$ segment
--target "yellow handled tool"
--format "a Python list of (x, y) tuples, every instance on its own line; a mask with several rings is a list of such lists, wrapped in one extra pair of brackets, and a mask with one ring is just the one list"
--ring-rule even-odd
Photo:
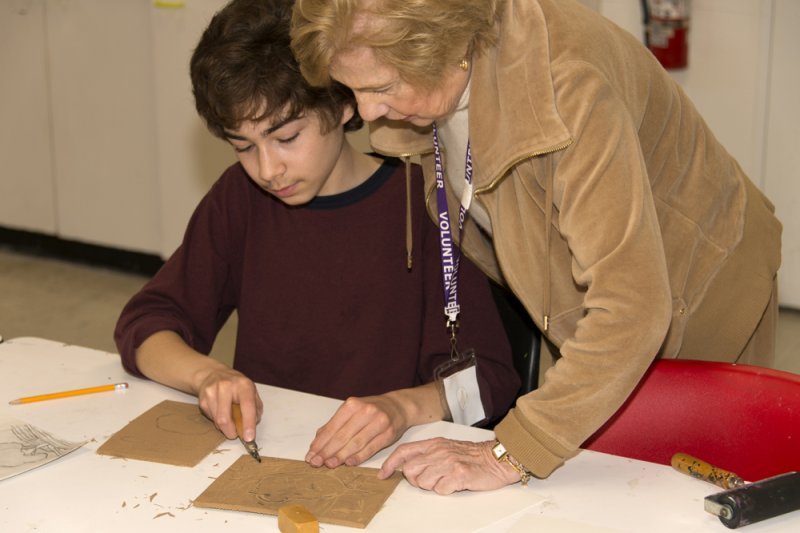
[(692, 477), (703, 480), (718, 486), (724, 489), (733, 489), (744, 485), (742, 478), (731, 472), (716, 467), (706, 462), (684, 453), (676, 453), (671, 460), (671, 464), (673, 468)]
[(255, 441), (245, 441), (243, 437), (243, 425), (242, 416), (239, 404), (234, 403), (232, 406), (232, 416), (239, 439), (242, 443), (249, 454), (260, 463), (261, 460), (257, 445)]

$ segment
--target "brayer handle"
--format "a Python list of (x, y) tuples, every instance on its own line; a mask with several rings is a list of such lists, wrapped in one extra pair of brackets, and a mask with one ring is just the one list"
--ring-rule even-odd
[(800, 472), (790, 472), (785, 474), (748, 484), (744, 486), (708, 496), (704, 500), (704, 507), (706, 511), (719, 517), (720, 521), (727, 527), (733, 529), (768, 519), (800, 509)]
[(725, 489), (732, 489), (744, 485), (744, 481), (737, 475), (731, 472), (718, 468), (711, 464), (684, 453), (678, 453), (672, 456), (671, 463), (672, 467), (681, 472), (690, 476), (713, 484)]

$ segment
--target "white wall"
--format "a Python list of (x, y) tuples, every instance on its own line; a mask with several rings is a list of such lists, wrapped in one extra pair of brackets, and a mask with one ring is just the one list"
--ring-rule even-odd
[(779, 279), (782, 303), (800, 309), (800, 106), (797, 101), (800, 86), (800, 0), (775, 0), (772, 19), (773, 23), (771, 65), (769, 76), (766, 113), (768, 126), (764, 141), (764, 159), (765, 192), (776, 205), (777, 214), (784, 225), (783, 250), (783, 261)]
[[(693, 0), (689, 38), (689, 65), (687, 69), (669, 71), (673, 78), (681, 84), (697, 106), (719, 140), (736, 158), (751, 178), (762, 188), (762, 157), (765, 114), (764, 109), (767, 91), (767, 67), (769, 63), (770, 22), (769, 1), (739, 0)], [(601, 13), (641, 39), (643, 34), (641, 10), (638, 0), (599, 0)]]

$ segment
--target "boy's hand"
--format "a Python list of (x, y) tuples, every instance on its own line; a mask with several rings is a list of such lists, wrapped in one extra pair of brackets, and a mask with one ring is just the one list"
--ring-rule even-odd
[(136, 362), (139, 369), (144, 375), (153, 380), (198, 397), (199, 406), (205, 415), (229, 438), (237, 438), (235, 425), (232, 419), (231, 407), (234, 402), (240, 405), (243, 422), (243, 438), (247, 441), (255, 440), (255, 429), (263, 411), (263, 405), (257, 393), (255, 384), (242, 373), (232, 369), (220, 361), (199, 353), (190, 347), (176, 332), (164, 330), (153, 334), (141, 344), (136, 353)]
[(351, 397), (344, 402), (329, 421), (318, 430), (305, 458), (306, 462), (316, 467), (325, 466), (333, 468), (343, 464), (354, 466), (363, 462), (380, 450), (396, 442), (408, 427), (404, 406), (389, 394), (359, 398)]
[(316, 467), (325, 466), (333, 468), (343, 464), (354, 466), (360, 464), (382, 449), (396, 442), (410, 426), (441, 420), (446, 416), (435, 383), (430, 383), (418, 387), (396, 390), (381, 395), (358, 398), (352, 397), (346, 400), (327, 423), (318, 430), (305, 458), (306, 462)]
[(198, 402), (200, 407), (205, 414), (227, 438), (232, 439), (238, 437), (231, 411), (232, 404), (236, 403), (240, 405), (242, 416), (243, 433), (242, 437), (246, 442), (255, 440), (255, 430), (263, 412), (263, 404), (252, 381), (241, 373), (228, 367), (218, 367), (204, 376), (198, 389)]

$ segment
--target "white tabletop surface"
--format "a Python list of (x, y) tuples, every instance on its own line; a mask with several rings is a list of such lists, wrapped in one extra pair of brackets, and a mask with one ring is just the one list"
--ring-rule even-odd
[[(89, 442), (71, 454), (33, 470), (0, 481), (0, 531), (6, 533), (29, 532), (216, 532), (227, 530), (278, 532), (276, 517), (243, 512), (195, 508), (191, 501), (244, 452), (239, 441), (227, 441), (195, 467), (188, 468), (101, 456), (94, 452), (109, 436), (149, 408), (166, 399), (196, 403), (196, 398), (124, 373), (117, 355), (36, 338), (17, 338), (0, 343), (0, 408), (2, 412), (68, 440)], [(515, 485), (497, 491), (440, 496), (401, 483), (365, 530), (372, 532), (454, 532), (512, 533), (533, 532), (727, 532), (717, 518), (703, 512), (703, 498), (720, 489), (676, 472), (668, 467), (584, 450), (546, 480), (532, 480), (528, 489)], [(337, 408), (339, 401), (268, 386), (258, 385), (266, 410), (257, 430), (262, 455), (302, 459), (315, 432)], [(409, 429), (402, 441), (440, 436), (476, 441), (493, 438), (490, 431), (441, 422)], [(79, 388), (123, 381), (130, 383), (128, 391), (102, 393), (21, 405), (7, 405), (10, 399), (39, 393)], [(745, 527), (747, 532), (800, 531), (800, 511)], [(321, 531), (331, 533), (357, 531), (353, 528), (321, 524)], [(378, 467), (391, 450), (384, 450), (363, 465)]]

